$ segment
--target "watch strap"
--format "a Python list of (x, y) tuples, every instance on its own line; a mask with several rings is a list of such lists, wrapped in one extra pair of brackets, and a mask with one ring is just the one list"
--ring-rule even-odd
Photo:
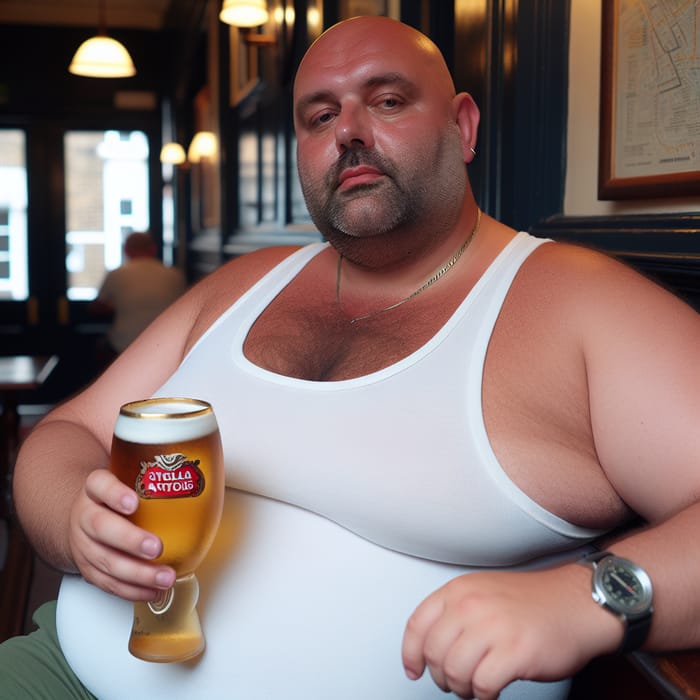
[(626, 653), (634, 651), (640, 648), (646, 640), (651, 625), (652, 615), (650, 613), (642, 617), (626, 620), (625, 632), (621, 643), (617, 653)]

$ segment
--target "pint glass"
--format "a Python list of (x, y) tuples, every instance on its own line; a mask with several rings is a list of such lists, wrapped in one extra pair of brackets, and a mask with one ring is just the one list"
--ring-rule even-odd
[(221, 519), (224, 491), (224, 474), (222, 448), (217, 422), (211, 405), (201, 400), (189, 398), (154, 398), (127, 403), (121, 407), (115, 425), (109, 469), (123, 482), (135, 489), (139, 497), (139, 506), (131, 518), (134, 523), (160, 537), (163, 544), (162, 554), (156, 561), (173, 567), (178, 575), (173, 587), (161, 593), (155, 601), (134, 603), (133, 625), (129, 641), (129, 651), (138, 658), (159, 662), (185, 661), (203, 652), (205, 642), (196, 608), (199, 590), (195, 572), (211, 545)]

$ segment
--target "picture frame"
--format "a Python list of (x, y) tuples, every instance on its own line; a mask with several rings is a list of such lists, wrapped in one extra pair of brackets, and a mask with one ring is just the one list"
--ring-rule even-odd
[(619, 0), (602, 0), (600, 126), (598, 196), (599, 200), (612, 200), (684, 196), (700, 194), (700, 94), (690, 75), (700, 69), (700, 61), (693, 53), (693, 26), (700, 21), (700, 9), (693, 3), (679, 4), (677, 10), (646, 0), (634, 2)]
[(230, 106), (235, 108), (243, 102), (247, 96), (251, 94), (260, 82), (257, 51), (242, 39), (240, 30), (234, 26), (230, 28), (229, 35), (230, 70), (229, 99)]

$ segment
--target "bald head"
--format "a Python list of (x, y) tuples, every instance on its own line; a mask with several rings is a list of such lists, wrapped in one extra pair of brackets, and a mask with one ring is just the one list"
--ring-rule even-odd
[(451, 100), (456, 93), (452, 78), (439, 49), (428, 37), (410, 26), (393, 19), (381, 16), (360, 16), (343, 21), (326, 30), (310, 47), (301, 62), (295, 80), (295, 104), (302, 95), (317, 88), (325, 79), (330, 78), (337, 82), (343, 80), (346, 69), (360, 61), (365, 65), (373, 64), (382, 67), (383, 71), (404, 74), (418, 85), (440, 93), (444, 99)]
[(126, 239), (124, 245), (124, 251), (127, 256), (132, 259), (140, 257), (155, 257), (157, 253), (157, 249), (155, 243), (149, 233), (145, 232), (132, 232)]

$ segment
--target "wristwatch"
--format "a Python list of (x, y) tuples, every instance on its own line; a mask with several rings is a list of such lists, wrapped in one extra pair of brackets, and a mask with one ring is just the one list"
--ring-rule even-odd
[(640, 648), (646, 639), (651, 625), (653, 610), (653, 588), (649, 576), (641, 567), (626, 559), (617, 556), (607, 551), (600, 552), (596, 551), (583, 557), (579, 562), (592, 568), (592, 596), (596, 603), (618, 617), (625, 627), (625, 633), (618, 652), (625, 653)]

